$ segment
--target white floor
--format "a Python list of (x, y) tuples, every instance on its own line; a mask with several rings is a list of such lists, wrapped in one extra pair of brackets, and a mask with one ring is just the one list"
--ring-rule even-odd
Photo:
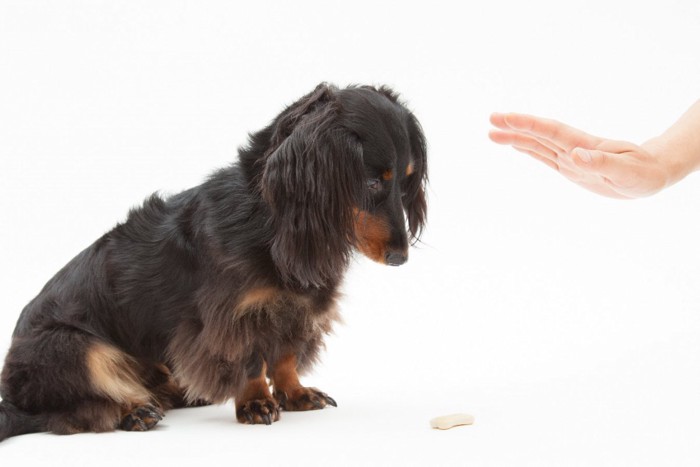
[[(700, 327), (697, 310), (683, 305), (688, 296), (670, 300), (668, 311), (640, 301), (625, 310), (626, 293), (605, 292), (612, 305), (599, 305), (594, 298), (582, 296), (565, 308), (559, 308), (565, 296), (577, 288), (564, 285), (574, 271), (565, 267), (563, 277), (550, 279), (557, 291), (539, 298), (521, 291), (535, 289), (541, 278), (522, 278), (516, 287), (506, 276), (506, 286), (514, 297), (499, 297), (488, 269), (481, 280), (474, 278), (463, 291), (443, 300), (414, 288), (400, 288), (407, 276), (422, 281), (429, 270), (423, 266), (437, 253), (422, 249), (413, 259), (414, 268), (389, 269), (361, 260), (349, 275), (343, 314), (346, 321), (329, 340), (323, 363), (303, 381), (330, 393), (340, 406), (308, 413), (283, 413), (280, 421), (270, 426), (246, 426), (235, 423), (232, 405), (171, 411), (152, 433), (87, 434), (64, 437), (40, 433), (8, 439), (0, 444), (3, 465), (31, 462), (37, 465), (120, 465), (135, 462), (166, 462), (172, 465), (190, 465), (195, 462), (244, 464), (258, 461), (268, 465), (393, 465), (548, 466), (653, 466), (696, 467), (700, 461), (700, 371)], [(430, 418), (456, 412), (473, 413), (476, 424), (439, 432), (428, 427)], [(399, 307), (371, 292), (373, 285), (405, 296)], [(673, 286), (660, 287), (665, 293), (678, 293)]]
[[(582, 378), (563, 378), (511, 387), (481, 386), (466, 382), (461, 386), (443, 387), (436, 383), (434, 387), (393, 388), (387, 385), (370, 384), (376, 391), (360, 386), (343, 385), (334, 388), (333, 394), (339, 401), (339, 407), (309, 413), (284, 413), (282, 419), (271, 426), (245, 426), (233, 422), (233, 408), (229, 405), (171, 411), (153, 431), (145, 433), (86, 434), (63, 437), (46, 434), (27, 435), (6, 440), (0, 448), (5, 465), (112, 465), (159, 463), (171, 465), (239, 465), (259, 462), (264, 465), (371, 465), (568, 466), (697, 466), (700, 458), (697, 448), (700, 431), (697, 421), (700, 410), (696, 392), (674, 387), (672, 381), (664, 385), (674, 396), (657, 387), (643, 384), (650, 378), (668, 378), (661, 369), (630, 368), (625, 373), (611, 367), (598, 375)], [(469, 412), (476, 416), (475, 424), (444, 431), (429, 429), (428, 420), (433, 416), (455, 411)]]

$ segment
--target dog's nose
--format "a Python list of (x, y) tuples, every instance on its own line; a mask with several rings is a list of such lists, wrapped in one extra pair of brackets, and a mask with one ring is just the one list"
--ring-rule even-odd
[(400, 252), (392, 251), (386, 253), (385, 258), (386, 260), (386, 264), (393, 266), (399, 266), (403, 264), (407, 261), (407, 255)]

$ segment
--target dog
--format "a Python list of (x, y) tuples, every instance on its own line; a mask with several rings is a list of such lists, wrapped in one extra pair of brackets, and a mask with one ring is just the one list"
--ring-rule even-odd
[(336, 306), (339, 286), (355, 250), (378, 262), (397, 267), (407, 261), (409, 247), (418, 240), (426, 222), (427, 152), (425, 138), (419, 122), (389, 87), (353, 86), (342, 89), (323, 83), (280, 113), (269, 126), (249, 136), (248, 144), (239, 149), (237, 162), (212, 174), (203, 184), (164, 199), (155, 194), (60, 270), (21, 312), (0, 378), (0, 440), (24, 433), (47, 431), (59, 434), (116, 430), (141, 431), (152, 429), (170, 408), (234, 401), (237, 421), (246, 424), (270, 424), (279, 419), (281, 410), (299, 411), (338, 406), (333, 398), (315, 388), (302, 386), (298, 378), (316, 362), (324, 340), (339, 317)]

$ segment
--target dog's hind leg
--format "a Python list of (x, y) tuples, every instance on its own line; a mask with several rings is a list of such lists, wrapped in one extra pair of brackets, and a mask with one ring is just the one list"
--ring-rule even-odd
[(34, 414), (43, 414), (46, 420), (45, 429), (60, 434), (68, 434), (88, 431), (101, 432), (119, 428), (135, 431), (141, 431), (152, 428), (162, 417), (161, 410), (144, 384), (142, 367), (135, 359), (113, 346), (79, 330), (67, 327), (42, 331), (28, 336), (18, 336), (14, 339), (2, 373), (2, 397), (20, 410)]
[(108, 344), (97, 342), (89, 346), (86, 355), (88, 378), (91, 386), (99, 395), (118, 404), (121, 409), (120, 429), (128, 431), (145, 431), (150, 429), (158, 423), (164, 416), (160, 403), (146, 387), (148, 380), (164, 378), (167, 384), (170, 374), (154, 367), (147, 370), (145, 366), (120, 350)]

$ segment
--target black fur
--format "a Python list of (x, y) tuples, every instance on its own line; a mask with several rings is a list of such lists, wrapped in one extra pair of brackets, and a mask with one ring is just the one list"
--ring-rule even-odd
[(337, 317), (334, 307), (338, 289), (354, 248), (383, 263), (400, 264), (407, 258), (408, 243), (419, 236), (426, 219), (425, 184), (427, 180), (426, 145), (419, 123), (389, 88), (350, 87), (342, 90), (323, 84), (282, 112), (268, 127), (252, 135), (247, 147), (240, 149), (238, 162), (213, 174), (204, 184), (163, 200), (154, 194), (117, 226), (69, 262), (22, 311), (0, 379), (0, 438), (46, 429), (58, 433), (108, 430), (126, 426), (152, 426), (159, 418), (137, 423), (140, 414), (158, 414), (160, 409), (242, 397), (250, 380), (286, 355), (294, 354), (300, 372), (310, 367), (317, 358), (324, 337)]

